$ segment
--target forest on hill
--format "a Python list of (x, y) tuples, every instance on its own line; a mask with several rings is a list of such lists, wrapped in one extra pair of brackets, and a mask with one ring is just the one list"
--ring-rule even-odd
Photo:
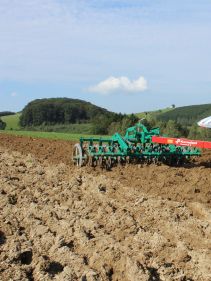
[(211, 104), (203, 104), (201, 105), (193, 105), (189, 106), (179, 107), (157, 115), (157, 119), (162, 121), (166, 122), (169, 120), (173, 120), (183, 125), (184, 126), (191, 126), (198, 121), (208, 116), (211, 116)]
[(44, 123), (50, 125), (56, 124), (73, 123), (71, 124), (77, 123), (81, 123), (86, 122), (92, 120), (95, 116), (106, 115), (111, 115), (112, 113), (100, 107), (94, 105), (88, 102), (76, 99), (62, 98), (53, 98), (51, 99), (38, 99), (31, 102), (23, 109), (20, 121), (21, 126), (25, 127), (26, 126), (38, 126)]
[(170, 136), (170, 135), (178, 137), (181, 136), (190, 138), (194, 139), (211, 140), (211, 129), (200, 128), (197, 124), (198, 121), (206, 117), (211, 116), (211, 104), (203, 104), (201, 105), (193, 105), (180, 107), (169, 110), (160, 114), (157, 114), (155, 119), (150, 120), (151, 126), (156, 126), (160, 127), (163, 132)]
[(27, 129), (51, 130), (60, 129), (57, 127), (65, 126), (67, 129), (69, 125), (72, 129), (72, 124), (79, 125), (77, 128), (89, 128), (87, 133), (100, 134), (110, 134), (114, 132), (117, 128), (121, 131), (125, 130), (127, 125), (129, 126), (136, 122), (137, 122), (138, 118), (133, 115), (126, 115), (124, 114), (111, 112), (103, 108), (97, 106), (89, 102), (77, 99), (61, 98), (53, 98), (49, 99), (41, 99), (35, 100), (31, 102), (24, 108), (20, 117), (20, 126)]

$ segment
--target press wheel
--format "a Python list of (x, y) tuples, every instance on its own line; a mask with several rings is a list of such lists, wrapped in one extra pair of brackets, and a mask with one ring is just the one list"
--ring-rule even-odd
[(72, 158), (73, 162), (77, 165), (75, 166), (81, 167), (83, 163), (82, 149), (80, 144), (78, 143), (76, 144), (75, 144), (73, 148)]

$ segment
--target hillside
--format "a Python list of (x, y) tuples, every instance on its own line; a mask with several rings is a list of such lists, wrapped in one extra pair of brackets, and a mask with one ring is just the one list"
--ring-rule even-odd
[(192, 125), (201, 119), (211, 115), (211, 104), (204, 104), (202, 105), (193, 105), (189, 106), (179, 107), (163, 113), (157, 115), (157, 119), (161, 121), (167, 122), (169, 120), (173, 120), (185, 126), (190, 126)]
[(134, 114), (139, 118), (142, 119), (142, 118), (146, 118), (149, 121), (153, 119), (158, 119), (156, 118), (164, 113), (166, 113), (173, 110), (171, 107), (166, 108), (152, 111), (147, 111), (139, 113)]
[(71, 123), (71, 124), (88, 122), (97, 116), (105, 115), (109, 115), (113, 114), (105, 109), (97, 106), (85, 101), (77, 99), (63, 98), (53, 98), (49, 99), (38, 99), (31, 102), (23, 108), (22, 114), (20, 119), (20, 123), (22, 127), (31, 126), (39, 126), (43, 124), (50, 125), (54, 124), (58, 124)]
[(57, 132), (84, 133), (84, 129), (86, 134), (108, 134), (112, 131), (113, 132), (117, 123), (122, 121), (125, 117), (124, 123), (124, 127), (134, 123), (134, 118), (126, 115), (119, 114), (109, 111), (104, 108), (95, 105), (89, 102), (77, 99), (63, 98), (51, 98), (49, 99), (41, 99), (35, 100), (26, 105), (22, 112), (20, 119), (20, 126), (27, 130), (52, 131)]

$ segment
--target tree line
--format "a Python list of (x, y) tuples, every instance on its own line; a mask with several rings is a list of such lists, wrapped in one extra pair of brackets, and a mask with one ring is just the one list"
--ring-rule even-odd
[(0, 117), (4, 116), (13, 115), (16, 113), (9, 111), (3, 111), (1, 112), (0, 113)]

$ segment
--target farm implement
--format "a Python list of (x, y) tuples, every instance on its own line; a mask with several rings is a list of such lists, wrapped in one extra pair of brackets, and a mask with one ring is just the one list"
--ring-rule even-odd
[(141, 123), (137, 123), (136, 125), (127, 129), (124, 137), (117, 133), (109, 138), (85, 138), (81, 137), (80, 142), (74, 145), (73, 154), (72, 159), (77, 166), (83, 166), (87, 165), (95, 167), (97, 165), (103, 168), (109, 169), (113, 166), (126, 163), (165, 163), (169, 165), (181, 165), (192, 157), (199, 156), (201, 155), (201, 148), (211, 148), (211, 142), (207, 142), (176, 138), (172, 138), (160, 136), (160, 129), (156, 128), (149, 130)]

